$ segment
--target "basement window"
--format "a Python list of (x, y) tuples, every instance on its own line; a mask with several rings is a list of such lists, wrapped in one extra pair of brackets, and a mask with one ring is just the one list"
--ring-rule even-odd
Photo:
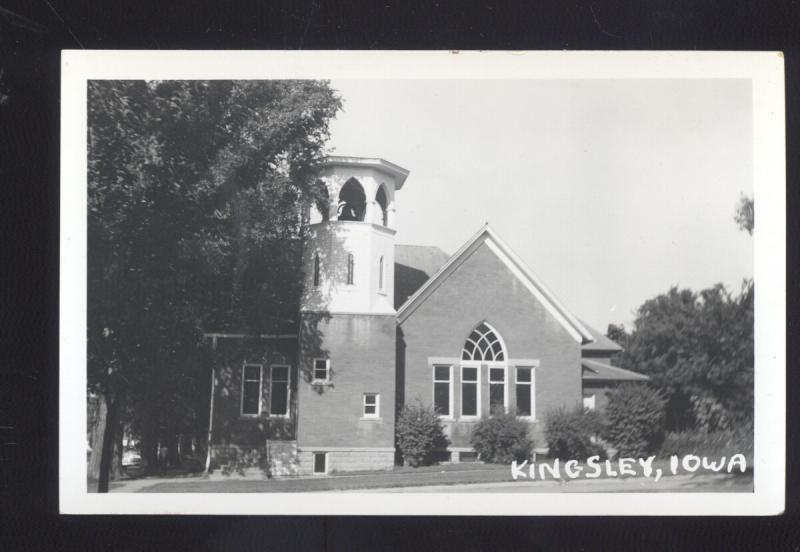
[(313, 462), (313, 473), (316, 475), (322, 475), (327, 474), (327, 453), (323, 452), (312, 452)]

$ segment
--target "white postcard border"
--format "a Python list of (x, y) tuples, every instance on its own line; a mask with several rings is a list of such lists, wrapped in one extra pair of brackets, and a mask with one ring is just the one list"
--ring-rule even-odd
[[(783, 512), (785, 500), (785, 421), (786, 417), (785, 296), (785, 136), (783, 55), (778, 52), (423, 52), (310, 51), (302, 52), (214, 51), (68, 51), (62, 51), (61, 129), (60, 350), (59, 484), (60, 512), (72, 514), (183, 514), (364, 515), (771, 515)], [(389, 493), (328, 492), (324, 493), (176, 494), (87, 493), (86, 475), (86, 270), (87, 80), (94, 79), (237, 79), (692, 79), (751, 79), (753, 92), (754, 186), (756, 229), (754, 236), (755, 321), (755, 415), (754, 493), (559, 493), (493, 494), (491, 499), (482, 493)]]

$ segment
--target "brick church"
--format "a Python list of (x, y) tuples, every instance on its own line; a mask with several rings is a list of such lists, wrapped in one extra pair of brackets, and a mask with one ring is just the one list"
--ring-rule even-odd
[(543, 433), (545, 413), (559, 406), (604, 409), (607, 390), (621, 382), (646, 380), (645, 376), (612, 366), (609, 358), (621, 348), (571, 314), (487, 224), (481, 228), (451, 257), (437, 247), (396, 245), (396, 196), (408, 179), (409, 171), (379, 158), (327, 157), (319, 175), (330, 201), (310, 218), (309, 240), (303, 254), (305, 281), (299, 328), (295, 333), (249, 336), (210, 332), (212, 376), (209, 467), (223, 466), (234, 457), (246, 457), (274, 475), (323, 474), (339, 471), (389, 469), (396, 463), (395, 418), (402, 404), (417, 400), (438, 409), (451, 445), (440, 453), (443, 459), (455, 462), (476, 458), (468, 440), (477, 421), (497, 408), (513, 411), (531, 424), (531, 435), (539, 452), (547, 448)]

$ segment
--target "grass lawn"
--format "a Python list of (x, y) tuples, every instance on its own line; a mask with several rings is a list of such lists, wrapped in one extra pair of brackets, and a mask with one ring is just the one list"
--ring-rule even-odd
[[(447, 464), (417, 468), (399, 467), (390, 471), (348, 472), (326, 476), (261, 480), (243, 479), (211, 480), (194, 477), (178, 481), (159, 482), (141, 488), (138, 492), (168, 493), (173, 492), (218, 492), (235, 493), (280, 492), (313, 492), (337, 490), (350, 490), (442, 485), (485, 484), (513, 482), (510, 466), (504, 465), (473, 463)], [(656, 460), (653, 464), (653, 470), (661, 469), (665, 479), (671, 476), (668, 459)], [(628, 479), (642, 476), (643, 469), (637, 463), (635, 476), (613, 476), (603, 471), (599, 479)], [(730, 477), (742, 482), (745, 486), (752, 485), (752, 471), (742, 475), (738, 473)], [(586, 476), (586, 467), (580, 477), (573, 479), (564, 476), (562, 464), (561, 478), (567, 481), (591, 481)], [(676, 475), (688, 475), (680, 468)], [(537, 468), (534, 479), (540, 480)], [(548, 471), (546, 479), (554, 480)], [(618, 470), (618, 464), (612, 463), (614, 470)], [(698, 475), (711, 473), (698, 471)], [(552, 465), (552, 460), (545, 463)]]

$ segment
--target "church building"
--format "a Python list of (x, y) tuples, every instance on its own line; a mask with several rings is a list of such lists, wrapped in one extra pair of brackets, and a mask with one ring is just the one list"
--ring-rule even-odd
[(209, 460), (212, 468), (243, 458), (275, 475), (326, 474), (338, 471), (389, 469), (396, 463), (395, 418), (403, 404), (418, 400), (438, 410), (450, 444), (440, 457), (455, 462), (476, 459), (469, 442), (471, 432), (480, 419), (501, 408), (528, 421), (537, 452), (546, 452), (545, 414), (554, 408), (582, 406), (603, 411), (607, 392), (621, 382), (647, 380), (646, 376), (612, 366), (609, 359), (622, 348), (571, 314), (487, 223), (450, 257), (437, 247), (395, 244), (397, 217), (396, 197), (406, 183), (410, 172), (380, 158), (326, 157), (319, 176), (329, 199), (312, 220), (303, 257), (305, 280), (297, 332), (250, 336), (210, 332), (212, 375)]

